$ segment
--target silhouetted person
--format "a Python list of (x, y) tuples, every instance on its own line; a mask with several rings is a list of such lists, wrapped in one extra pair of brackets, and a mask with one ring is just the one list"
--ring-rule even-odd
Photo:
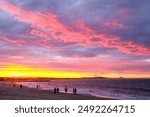
[(68, 89), (65, 85), (65, 90), (64, 88), (65, 92), (66, 94), (68, 90)]
[(13, 87), (15, 87), (15, 84), (13, 84)]
[(24, 86), (20, 85), (20, 89), (24, 88), (22, 87)]
[(56, 94), (56, 88), (54, 88), (54, 94)]
[(73, 94), (77, 94), (77, 89), (75, 88), (73, 88)]
[(74, 94), (77, 94), (77, 90), (78, 89), (74, 88)]
[(57, 87), (56, 92), (59, 93), (59, 88), (58, 89)]
[(38, 90), (39, 86), (39, 85), (37, 85), (36, 87)]

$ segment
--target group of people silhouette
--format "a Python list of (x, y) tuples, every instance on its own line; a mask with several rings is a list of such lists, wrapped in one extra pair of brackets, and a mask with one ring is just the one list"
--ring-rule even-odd
[[(58, 94), (60, 90), (58, 87), (56, 88), (54, 88), (54, 94)], [(69, 87), (65, 86), (64, 91), (66, 94), (68, 92), (68, 88)], [(73, 94), (77, 94), (77, 88), (73, 88)], [(19, 88), (22, 89), (23, 87), (22, 83), (21, 85), (20, 83)], [(40, 85), (36, 85), (37, 90), (39, 87), (40, 89)], [(13, 84), (13, 87), (16, 87), (16, 84)], [(2, 83), (2, 85), (7, 85), (4, 83)]]
[[(22, 89), (23, 87), (22, 83), (21, 85), (20, 83), (19, 88)], [(8, 84), (2, 82), (1, 84), (5, 86)], [(16, 84), (13, 84), (13, 87), (16, 87)]]
[(57, 94), (59, 93), (59, 88), (54, 88), (54, 93)]
[[(57, 94), (59, 93), (59, 88), (54, 88), (54, 93)], [(77, 94), (77, 88), (73, 88), (73, 94)], [(65, 86), (64, 90), (66, 94), (68, 92), (68, 88)]]

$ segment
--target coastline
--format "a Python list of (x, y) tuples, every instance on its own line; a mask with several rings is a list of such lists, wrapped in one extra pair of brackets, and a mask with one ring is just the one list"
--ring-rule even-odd
[(115, 99), (104, 97), (98, 97), (90, 95), (84, 94), (78, 94), (64, 93), (60, 92), (59, 94), (54, 94), (52, 90), (44, 90), (33, 88), (25, 87), (24, 85), (21, 89), (19, 85), (15, 85), (15, 88), (13, 84), (14, 83), (5, 83), (5, 85), (1, 83), (0, 84), (0, 100), (113, 100)]

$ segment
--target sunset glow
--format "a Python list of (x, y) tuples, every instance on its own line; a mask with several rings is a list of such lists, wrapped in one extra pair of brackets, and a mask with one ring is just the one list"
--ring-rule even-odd
[(150, 9), (148, 5), (150, 2), (123, 0), (115, 1), (117, 0), (61, 0), (63, 1), (55, 0), (1, 0), (0, 3), (0, 77), (38, 77), (61, 78), (70, 78), (93, 77), (97, 76), (113, 78), (125, 77), (126, 78), (150, 78), (150, 43), (149, 34), (150, 30), (149, 25), (150, 24), (149, 20), (150, 16), (149, 13)]
[(26, 67), (21, 65), (11, 65), (4, 68), (1, 68), (1, 71), (0, 72), (2, 77), (16, 78), (17, 77), (28, 77), (26, 78), (32, 77), (36, 77), (36, 78), (38, 77), (43, 78), (41, 77), (46, 78), (46, 77), (53, 78), (74, 78), (87, 77), (87, 75), (82, 73), (64, 72), (55, 71), (47, 69), (35, 68)]

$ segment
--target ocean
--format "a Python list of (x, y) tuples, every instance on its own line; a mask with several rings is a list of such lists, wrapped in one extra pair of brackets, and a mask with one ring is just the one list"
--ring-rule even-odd
[(36, 88), (37, 85), (40, 85), (40, 88), (44, 90), (52, 90), (56, 87), (59, 87), (60, 91), (63, 92), (64, 92), (64, 87), (67, 86), (68, 88), (68, 93), (72, 93), (72, 89), (75, 88), (77, 88), (77, 92), (81, 94), (87, 94), (99, 97), (106, 97), (118, 99), (131, 100), (150, 100), (150, 79), (68, 79), (60, 79), (56, 80), (52, 80), (49, 82), (18, 82), (18, 84), (21, 84), (28, 87)]

